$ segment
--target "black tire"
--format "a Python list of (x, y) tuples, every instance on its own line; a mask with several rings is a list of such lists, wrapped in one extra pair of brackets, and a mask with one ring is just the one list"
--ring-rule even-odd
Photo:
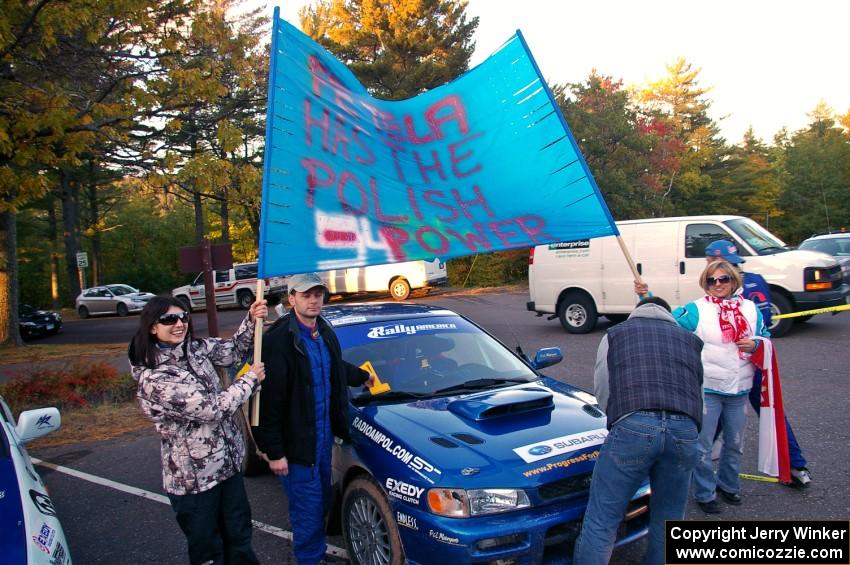
[(403, 278), (399, 277), (391, 281), (389, 287), (389, 291), (393, 299), (397, 301), (402, 301), (408, 298), (410, 294), (410, 284)]
[(185, 311), (191, 313), (191, 304), (190, 300), (186, 297), (182, 295), (175, 298), (183, 305)]
[(237, 302), (239, 306), (244, 309), (249, 309), (255, 300), (254, 295), (251, 291), (246, 290), (242, 290), (237, 293)]
[(624, 322), (628, 318), (628, 314), (605, 314), (605, 316), (612, 324), (616, 324)]
[(125, 317), (127, 316), (129, 312), (127, 306), (123, 303), (119, 303), (116, 308), (117, 315), (121, 317)]
[[(789, 299), (779, 292), (773, 292), (771, 296), (771, 315), (774, 316), (793, 312), (793, 308)], [(792, 326), (794, 322), (794, 318), (786, 318), (780, 320), (772, 319), (769, 329), (772, 337), (779, 338), (786, 334)]]
[(79, 306), (78, 310), (78, 314), (79, 318), (84, 319), (89, 318), (90, 314), (88, 308), (85, 306)]
[(579, 292), (569, 292), (561, 301), (558, 306), (558, 316), (563, 328), (569, 333), (576, 334), (582, 334), (589, 333), (595, 326), (598, 319), (598, 315), (594, 302), (586, 295)]
[(360, 477), (353, 480), (347, 487), (343, 497), (342, 508), (342, 529), (350, 560), (353, 565), (402, 565), (405, 559), (398, 528), (388, 501), (376, 482), (368, 477)]

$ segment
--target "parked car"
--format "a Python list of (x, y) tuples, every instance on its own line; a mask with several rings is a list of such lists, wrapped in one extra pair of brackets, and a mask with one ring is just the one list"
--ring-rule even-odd
[[(559, 348), (540, 349), (532, 360), (511, 350), (467, 318), (436, 306), (392, 302), (325, 307), (323, 314), (335, 328), (346, 360), (374, 373), (382, 383), (370, 391), (359, 387), (349, 389), (352, 441), (335, 443), (333, 456), (334, 526), (341, 527), (352, 564), (381, 563), (539, 563), (570, 555), (585, 511), (593, 467), (606, 434), (606, 419), (592, 395), (572, 386), (547, 377), (537, 371), (563, 360)], [(647, 531), (650, 490), (646, 483), (637, 489), (618, 534), (618, 546), (644, 536)]]
[[(214, 286), (216, 306), (237, 305), (245, 310), (254, 302), (257, 282), (258, 266), (256, 262), (251, 263), (235, 264), (229, 269), (222, 269), (214, 271)], [(185, 285), (172, 290), (172, 295), (183, 303), (189, 311), (196, 309), (206, 309), (206, 303), (204, 281), (204, 273), (199, 273), (191, 284)], [(270, 277), (264, 280), (265, 284), (264, 288), (266, 298), (272, 303), (277, 303), (286, 293), (287, 288), (285, 277)]]
[(148, 301), (155, 296), (153, 293), (143, 292), (131, 286), (124, 284), (110, 284), (101, 286), (96, 286), (85, 290), (76, 298), (75, 306), (80, 318), (87, 318), (91, 315), (108, 314), (115, 314), (126, 317), (129, 313), (140, 312)]
[(25, 565), (44, 564), (69, 565), (71, 560), (65, 535), (43, 481), (35, 470), (24, 444), (34, 439), (59, 429), (61, 421), (59, 411), (54, 407), (25, 411), (20, 414), (16, 426), (11, 412), (4, 399), (0, 396), (0, 554), (3, 565)]
[(19, 327), (19, 331), (23, 339), (30, 339), (37, 336), (57, 333), (62, 326), (62, 319), (60, 314), (52, 311), (42, 310), (27, 304), (20, 304), (18, 312)]
[(827, 234), (814, 235), (805, 240), (799, 245), (798, 249), (823, 252), (834, 257), (841, 265), (844, 282), (850, 284), (850, 233), (831, 233)]

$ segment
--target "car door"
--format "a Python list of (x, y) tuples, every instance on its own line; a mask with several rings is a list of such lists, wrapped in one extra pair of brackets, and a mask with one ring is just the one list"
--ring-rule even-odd
[(219, 270), (215, 271), (215, 287), (216, 305), (222, 305), (235, 304), (236, 300), (235, 295), (235, 283), (231, 274), (232, 270), (229, 269), (225, 270)]
[(90, 312), (95, 313), (103, 313), (108, 311), (108, 301), (110, 296), (104, 287), (99, 287), (91, 289), (90, 299), (86, 301), (91, 304), (90, 308)]
[(679, 262), (678, 282), (680, 290), (679, 306), (703, 296), (704, 292), (699, 285), (699, 278), (706, 266), (705, 251), (706, 246), (712, 242), (723, 239), (731, 241), (739, 248), (740, 254), (747, 255), (745, 249), (734, 235), (721, 224), (703, 221), (686, 222), (683, 232), (684, 253)]
[(674, 220), (652, 222), (640, 226), (635, 235), (633, 244), (634, 254), (634, 260), (643, 280), (647, 283), (653, 294), (667, 300), (671, 305), (680, 303), (680, 295), (678, 271), (679, 267), (679, 235), (680, 221)]

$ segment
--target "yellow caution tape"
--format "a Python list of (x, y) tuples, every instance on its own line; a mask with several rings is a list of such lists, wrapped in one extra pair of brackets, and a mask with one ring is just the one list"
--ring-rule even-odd
[(754, 475), (750, 474), (740, 473), (739, 477), (743, 479), (774, 483), (778, 483), (779, 481), (778, 477), (774, 477), (759, 475)]
[(838, 311), (850, 310), (850, 304), (824, 308), (778, 315), (771, 316), (772, 319), (781, 319), (805, 316)]

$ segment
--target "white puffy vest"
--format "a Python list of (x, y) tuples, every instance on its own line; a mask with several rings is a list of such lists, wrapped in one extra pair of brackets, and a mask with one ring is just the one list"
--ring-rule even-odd
[[(699, 320), (695, 334), (703, 340), (702, 359), (704, 371), (704, 379), (703, 388), (708, 392), (717, 392), (729, 395), (735, 395), (751, 390), (755, 368), (749, 359), (741, 359), (735, 342), (723, 343), (719, 320), (719, 306), (702, 298), (695, 301), (699, 315)], [(757, 316), (755, 304), (749, 300), (744, 300), (740, 308), (751, 329), (750, 335), (757, 335)]]

